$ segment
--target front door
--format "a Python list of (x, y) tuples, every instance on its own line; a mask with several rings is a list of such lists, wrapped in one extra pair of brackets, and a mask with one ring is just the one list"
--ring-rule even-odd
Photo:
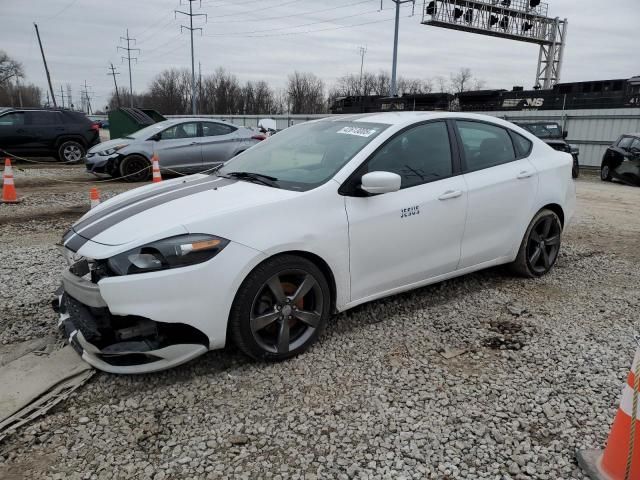
[(169, 168), (181, 171), (201, 170), (202, 161), (201, 146), (199, 142), (199, 122), (187, 122), (174, 125), (166, 129), (160, 133), (160, 139), (154, 142), (154, 151), (158, 156), (161, 168)]
[(401, 189), (396, 192), (372, 196), (346, 196), (346, 208), (349, 225), (351, 286), (352, 302), (381, 294), (456, 270), (460, 257), (460, 246), (464, 228), (467, 199), (464, 179), (454, 171), (452, 150), (447, 125), (443, 120), (421, 124), (399, 133), (384, 145), (354, 173), (356, 180), (369, 171), (387, 171), (399, 174), (402, 179)]

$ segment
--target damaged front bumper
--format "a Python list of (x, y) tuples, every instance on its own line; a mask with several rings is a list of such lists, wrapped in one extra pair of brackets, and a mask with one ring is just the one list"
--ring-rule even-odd
[(187, 324), (157, 322), (147, 318), (132, 315), (120, 316), (111, 314), (105, 301), (100, 294), (99, 286), (84, 278), (75, 275), (69, 270), (64, 270), (62, 286), (57, 290), (53, 308), (59, 313), (59, 326), (68, 341), (84, 360), (96, 368), (110, 373), (127, 374), (147, 373), (167, 369), (184, 363), (206, 352), (209, 341), (206, 335), (195, 328)]

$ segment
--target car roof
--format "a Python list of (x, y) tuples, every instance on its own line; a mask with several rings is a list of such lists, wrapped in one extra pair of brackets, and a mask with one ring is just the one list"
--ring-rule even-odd
[(200, 117), (181, 117), (177, 118), (170, 118), (165, 121), (176, 124), (179, 123), (195, 121), (205, 121), (212, 122), (221, 123), (236, 127), (240, 127), (237, 125), (235, 125), (228, 121), (221, 119), (216, 118)]
[(484, 121), (508, 127), (513, 128), (514, 124), (494, 116), (480, 114), (457, 112), (425, 111), (413, 111), (409, 112), (392, 112), (346, 115), (332, 115), (321, 120), (330, 121), (343, 121), (362, 122), (377, 123), (389, 125), (410, 125), (416, 122), (440, 119), (460, 119)]

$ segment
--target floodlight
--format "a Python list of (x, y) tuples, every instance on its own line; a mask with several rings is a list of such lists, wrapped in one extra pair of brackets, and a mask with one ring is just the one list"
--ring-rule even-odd
[(454, 17), (456, 20), (463, 16), (463, 10), (459, 8), (455, 8), (454, 11)]
[(473, 19), (473, 9), (469, 9), (465, 12), (464, 19), (467, 23), (472, 23)]
[(500, 26), (503, 30), (507, 30), (509, 25), (509, 18), (506, 16), (504, 16), (500, 22)]
[(431, 1), (428, 5), (426, 9), (426, 14), (431, 15), (435, 15), (437, 12), (437, 8), (436, 3), (435, 1)]

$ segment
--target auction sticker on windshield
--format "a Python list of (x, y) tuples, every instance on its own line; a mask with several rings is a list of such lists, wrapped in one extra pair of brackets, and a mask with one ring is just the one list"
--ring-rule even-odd
[(340, 134), (355, 135), (355, 136), (368, 137), (376, 133), (376, 129), (369, 129), (365, 128), (345, 126), (336, 133)]

